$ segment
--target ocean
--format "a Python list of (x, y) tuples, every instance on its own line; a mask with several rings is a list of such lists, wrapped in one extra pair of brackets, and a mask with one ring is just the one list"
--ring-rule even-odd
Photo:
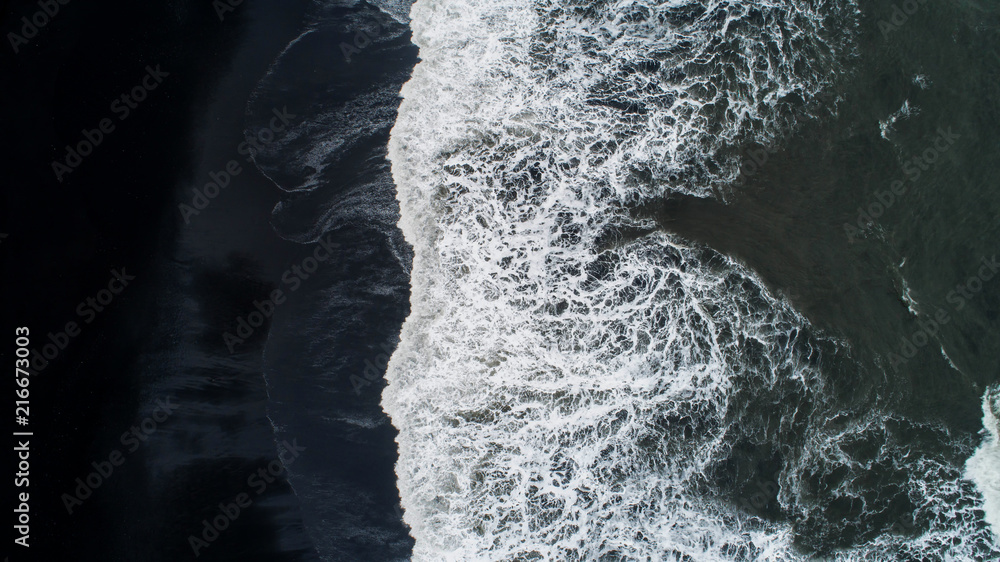
[[(203, 3), (173, 0), (163, 3), (68, 3), (12, 60), (11, 178), (0, 252), (11, 298), (9, 327), (29, 325), (37, 348), (75, 319), (84, 327), (33, 379), (33, 554), (47, 560), (530, 561), (1000, 561), (1000, 26), (1000, 4), (974, 1), (724, 0), (266, 0)], [(80, 165), (58, 180), (50, 164), (109, 113), (108, 104), (159, 63), (171, 76)], [(106, 285), (113, 267), (135, 276), (135, 283), (89, 323), (75, 307)], [(128, 457), (70, 514), (63, 499), (116, 451)], [(121, 434), (155, 415), (164, 399), (179, 406), (133, 451)], [(42, 8), (23, 1), (5, 21), (5, 33)], [(235, 518), (228, 515), (241, 493), (251, 498)]]
[(997, 473), (998, 291), (997, 91), (1000, 8), (983, 3), (726, 2), (602, 2), (417, 0), (410, 17), (420, 60), (406, 86), (388, 146), (403, 232), (413, 251), (410, 310), (387, 372), (382, 404), (399, 433), (398, 485), (417, 560), (997, 560)]

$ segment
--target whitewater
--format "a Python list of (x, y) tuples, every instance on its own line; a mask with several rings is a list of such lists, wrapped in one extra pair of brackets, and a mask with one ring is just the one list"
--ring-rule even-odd
[[(819, 335), (790, 304), (736, 259), (684, 241), (629, 211), (673, 194), (726, 199), (738, 186), (741, 146), (780, 143), (801, 117), (836, 110), (816, 100), (831, 87), (831, 78), (854, 54), (855, 5), (786, 0), (750, 3), (667, 1), (417, 0), (409, 16), (421, 59), (407, 85), (389, 146), (404, 236), (414, 249), (410, 314), (389, 365), (382, 404), (399, 433), (398, 485), (417, 561), (526, 560), (808, 560), (822, 547), (823, 557), (840, 560), (980, 560), (998, 547), (983, 517), (983, 495), (952, 456), (898, 438), (907, 431), (959, 452), (970, 448), (970, 438), (877, 411), (846, 411), (828, 389), (823, 357), (847, 345)], [(890, 513), (898, 496), (909, 502), (913, 524), (875, 530), (869, 519)], [(751, 449), (777, 467), (765, 477), (748, 474), (742, 452)], [(748, 489), (772, 491), (777, 512), (758, 509)], [(867, 476), (877, 469), (894, 475), (892, 498)], [(842, 508), (864, 515), (848, 524), (830, 514)], [(854, 526), (858, 539), (837, 539), (837, 533)]]

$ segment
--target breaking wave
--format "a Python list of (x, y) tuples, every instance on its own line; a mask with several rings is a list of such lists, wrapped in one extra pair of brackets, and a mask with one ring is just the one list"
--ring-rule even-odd
[(995, 535), (1000, 536), (1000, 422), (998, 418), (1000, 414), (1000, 388), (995, 388), (986, 392), (983, 398), (983, 421), (985, 438), (983, 443), (972, 458), (967, 462), (967, 478), (976, 483), (977, 487), (984, 497), (985, 519), (991, 526)]
[(908, 560), (907, 556), (979, 557), (992, 546), (981, 516), (981, 499), (961, 470), (974, 444), (941, 428), (839, 403), (822, 366), (844, 346), (815, 334), (806, 320), (744, 265), (707, 247), (691, 246), (629, 213), (630, 208), (677, 193), (724, 199), (736, 187), (742, 147), (779, 142), (798, 120), (832, 110), (819, 97), (852, 50), (855, 6), (790, 0), (753, 3), (668, 1), (418, 0), (409, 15), (422, 60), (407, 83), (389, 147), (404, 235), (414, 249), (410, 314), (388, 369), (383, 405), (399, 432), (398, 484), (418, 560), (799, 560), (818, 554), (846, 560)]

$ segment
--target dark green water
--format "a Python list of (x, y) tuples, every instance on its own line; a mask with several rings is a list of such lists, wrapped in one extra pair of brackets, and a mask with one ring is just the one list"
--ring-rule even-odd
[[(771, 148), (747, 147), (743, 177), (726, 204), (702, 198), (674, 198), (639, 213), (656, 216), (663, 228), (742, 260), (809, 319), (820, 336), (843, 342), (840, 352), (827, 345), (822, 369), (838, 400), (844, 420), (861, 420), (869, 410), (889, 413), (907, 422), (875, 432), (852, 455), (867, 468), (833, 477), (861, 482), (863, 504), (822, 499), (830, 474), (817, 473), (814, 489), (824, 523), (797, 520), (798, 542), (815, 554), (875, 538), (887, 528), (919, 534), (940, 514), (923, 513), (900, 491), (908, 478), (907, 459), (884, 460), (874, 451), (889, 441), (912, 442), (913, 448), (944, 455), (959, 465), (974, 451), (982, 425), (982, 395), (1000, 380), (1000, 269), (1000, 144), (1000, 4), (979, 2), (914, 2), (907, 17), (902, 2), (863, 3), (857, 53), (835, 77), (817, 118), (808, 119)], [(768, 508), (772, 517), (782, 518), (781, 510)]]

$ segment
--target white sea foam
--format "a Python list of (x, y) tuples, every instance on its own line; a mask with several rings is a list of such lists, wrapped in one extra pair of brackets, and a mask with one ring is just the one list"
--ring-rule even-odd
[(901, 119), (909, 118), (919, 113), (919, 109), (910, 105), (909, 100), (904, 100), (902, 106), (896, 111), (891, 114), (884, 120), (879, 121), (879, 125), (882, 139), (891, 140), (891, 136), (895, 133), (895, 129), (897, 122)]
[[(421, 60), (407, 84), (389, 148), (401, 209), (400, 227), (414, 248), (411, 311), (388, 369), (382, 405), (399, 431), (398, 483), (407, 521), (416, 540), (414, 560), (797, 560), (804, 556), (793, 545), (794, 527), (749, 514), (713, 491), (711, 475), (730, 455), (737, 439), (779, 443), (786, 464), (779, 475), (781, 509), (804, 521), (823, 515), (804, 482), (808, 473), (837, 469), (849, 474), (829, 496), (865, 500), (857, 476), (879, 463), (935, 470), (942, 480), (914, 480), (903, 491), (917, 503), (927, 531), (914, 540), (888, 535), (870, 548), (839, 553), (843, 559), (875, 559), (906, 541), (932, 550), (975, 521), (971, 510), (956, 522), (936, 517), (962, 479), (954, 466), (917, 451), (903, 462), (907, 444), (893, 442), (879, 416), (832, 423), (815, 345), (805, 320), (740, 264), (708, 249), (688, 247), (664, 232), (609, 246), (601, 234), (636, 224), (623, 209), (673, 191), (719, 197), (737, 172), (739, 142), (772, 142), (791, 124), (791, 96), (807, 104), (822, 88), (847, 40), (827, 31), (832, 5), (801, 2), (531, 2), (524, 0), (418, 0), (410, 14)], [(849, 449), (865, 439), (888, 443), (872, 460)], [(837, 13), (839, 29), (851, 21), (847, 7)]]
[(985, 437), (982, 444), (974, 456), (970, 458), (966, 466), (966, 476), (976, 484), (984, 499), (985, 520), (991, 525), (994, 534), (1000, 539), (1000, 420), (1000, 386), (984, 393), (983, 402), (983, 422)]

